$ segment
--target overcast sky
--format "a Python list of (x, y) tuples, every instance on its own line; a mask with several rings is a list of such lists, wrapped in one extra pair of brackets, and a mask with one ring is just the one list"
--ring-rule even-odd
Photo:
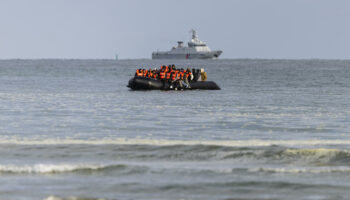
[(191, 36), (190, 28), (196, 29), (200, 39), (206, 42), (212, 50), (223, 50), (222, 58), (313, 58), (336, 59), (350, 59), (350, 0), (344, 0), (206, 0), (61, 0), (0, 0), (0, 59), (19, 58), (114, 58), (115, 54), (119, 54), (119, 58), (151, 58), (152, 51), (159, 50), (169, 50), (179, 39), (188, 42)]

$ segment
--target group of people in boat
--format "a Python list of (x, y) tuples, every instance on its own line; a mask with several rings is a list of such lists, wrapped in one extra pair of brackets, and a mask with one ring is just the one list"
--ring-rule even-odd
[(135, 73), (135, 76), (152, 78), (163, 82), (163, 87), (167, 82), (170, 86), (170, 88), (182, 88), (186, 87), (187, 88), (191, 88), (190, 83), (193, 82), (202, 81), (206, 81), (207, 79), (207, 75), (203, 68), (201, 69), (190, 69), (192, 68), (182, 69), (184, 68), (177, 69), (174, 64), (170, 65), (163, 65), (158, 69), (137, 69)]

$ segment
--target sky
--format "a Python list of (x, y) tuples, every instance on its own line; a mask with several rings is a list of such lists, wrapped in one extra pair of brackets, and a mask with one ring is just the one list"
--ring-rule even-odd
[(208, 44), (211, 50), (223, 50), (222, 58), (305, 59), (350, 59), (350, 1), (345, 0), (177, 0), (0, 0), (0, 59), (70, 58), (85, 59), (114, 59), (116, 54), (122, 59), (130, 59), (151, 58), (152, 51), (161, 50), (168, 50), (180, 40), (187, 42), (191, 39), (190, 29), (196, 29), (200, 39)]

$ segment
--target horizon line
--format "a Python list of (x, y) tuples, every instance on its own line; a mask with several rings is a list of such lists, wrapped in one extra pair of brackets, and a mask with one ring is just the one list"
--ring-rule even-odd
[(182, 61), (186, 60), (191, 61), (196, 61), (194, 60), (201, 61), (205, 61), (205, 60), (209, 61), (230, 60), (350, 60), (350, 58), (257, 58), (259, 57), (253, 58), (230, 58), (210, 59), (162, 59), (142, 58), (122, 58), (118, 59), (108, 58), (61, 58), (54, 58), (46, 57), (48, 58), (42, 57), (44, 58), (0, 58), (0, 61), (13, 60), (111, 60), (115, 61), (132, 60), (163, 60)]

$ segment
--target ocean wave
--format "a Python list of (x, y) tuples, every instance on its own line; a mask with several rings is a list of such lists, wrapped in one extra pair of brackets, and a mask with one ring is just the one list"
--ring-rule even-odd
[(258, 167), (260, 168), (255, 168), (249, 169), (246, 171), (253, 172), (259, 172), (278, 173), (288, 173), (292, 174), (309, 173), (315, 174), (324, 173), (349, 173), (350, 171), (350, 167), (291, 167), (283, 168), (265, 167)]
[(302, 163), (314, 166), (344, 165), (350, 165), (350, 150), (330, 149), (323, 148), (307, 149), (296, 149), (281, 147), (270, 147), (272, 148), (258, 149), (255, 150), (253, 149), (230, 154), (225, 157), (227, 159), (231, 159), (237, 157), (243, 157), (247, 159), (250, 158), (254, 160), (258, 160), (265, 159), (267, 162), (272, 161), (282, 163), (291, 163), (300, 164)]
[(284, 158), (292, 159), (296, 159), (303, 162), (308, 163), (309, 163), (320, 166), (325, 165), (346, 165), (350, 164), (350, 151), (348, 150), (332, 149), (319, 148), (317, 149), (286, 149), (283, 153)]
[[(321, 140), (287, 141), (268, 141), (258, 140), (236, 141), (185, 141), (163, 140), (144, 140), (140, 139), (128, 140), (100, 140), (96, 141), (78, 140), (70, 140), (27, 140), (23, 141), (17, 140), (0, 140), (0, 145), (11, 145), (11, 151), (7, 151), (8, 147), (0, 149), (0, 156), (2, 153), (17, 159), (28, 159), (32, 156), (36, 159), (35, 155), (41, 154), (41, 158), (50, 159), (73, 159), (77, 156), (82, 156), (94, 160), (95, 156), (108, 160), (116, 158), (121, 161), (183, 161), (229, 161), (266, 162), (306, 164), (310, 164), (314, 166), (333, 165), (341, 166), (350, 164), (350, 150), (344, 149), (345, 145), (348, 141)], [(61, 168), (65, 170), (74, 170), (75, 168), (82, 168), (85, 166), (67, 166), (63, 165), (58, 168), (50, 169), (49, 165), (39, 166), (26, 166), (18, 169), (27, 172), (35, 173), (38, 170), (48, 169), (48, 171), (60, 172)], [(104, 168), (107, 166), (95, 165), (91, 165), (92, 169)], [(0, 172), (8, 170), (7, 166), (0, 166)], [(65, 152), (74, 152), (74, 154), (68, 154)], [(323, 143), (325, 147), (319, 148)], [(338, 147), (336, 144), (342, 144)], [(32, 152), (29, 154), (24, 152)]]
[(280, 146), (254, 147), (236, 147), (214, 146), (197, 145), (189, 146), (183, 146), (180, 145), (176, 146), (165, 146), (159, 147), (139, 146), (133, 149), (134, 154), (125, 156), (129, 159), (154, 160), (195, 161), (221, 161), (254, 162), (266, 163), (270, 162), (281, 163), (294, 163), (298, 164), (302, 163), (315, 166), (342, 165), (350, 165), (350, 150), (321, 148), (291, 148)]
[(42, 199), (45, 200), (106, 200), (103, 198), (97, 198), (81, 197), (74, 197), (76, 196), (68, 197), (62, 197), (51, 195), (52, 196), (47, 196), (49, 197)]
[(45, 174), (68, 173), (72, 172), (77, 173), (87, 173), (100, 172), (113, 171), (117, 171), (125, 173), (138, 173), (143, 172), (148, 170), (147, 167), (141, 166), (132, 166), (120, 164), (105, 165), (91, 164), (45, 164), (23, 165), (16, 165), (11, 164), (7, 165), (0, 165), (0, 174)]

